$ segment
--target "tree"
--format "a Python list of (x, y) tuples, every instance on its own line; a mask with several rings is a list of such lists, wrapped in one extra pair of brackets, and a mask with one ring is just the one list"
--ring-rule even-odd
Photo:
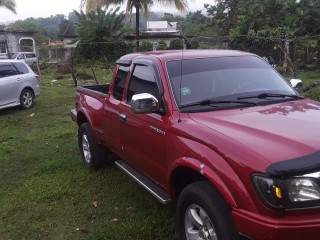
[(16, 14), (16, 4), (15, 0), (0, 0), (0, 7), (6, 8), (7, 9), (11, 11)]
[(62, 14), (58, 14), (54, 16), (52, 14), (50, 17), (42, 18), (44, 17), (38, 18), (28, 18), (22, 21), (29, 24), (41, 25), (40, 26), (42, 27), (43, 31), (50, 39), (54, 39), (56, 40), (58, 39), (59, 29), (59, 25), (65, 20), (66, 16)]
[(91, 11), (96, 9), (99, 7), (108, 7), (111, 5), (119, 5), (125, 3), (123, 2), (127, 2), (126, 8), (126, 12), (132, 13), (133, 8), (135, 8), (136, 16), (136, 29), (135, 33), (136, 37), (136, 51), (139, 51), (139, 28), (140, 10), (141, 10), (147, 15), (149, 14), (149, 10), (150, 6), (153, 2), (157, 2), (162, 5), (172, 5), (174, 4), (176, 8), (180, 11), (186, 11), (187, 7), (187, 0), (153, 0), (155, 1), (147, 0), (126, 0), (128, 1), (122, 0), (81, 0), (81, 6), (85, 6), (87, 11)]
[(220, 34), (228, 39), (232, 47), (254, 51), (260, 51), (264, 49), (272, 50), (273, 49), (279, 49), (283, 57), (283, 70), (285, 71), (289, 65), (295, 73), (295, 68), (290, 55), (290, 48), (297, 39), (312, 35), (319, 34), (320, 30), (318, 23), (320, 19), (320, 1), (300, 0), (301, 1), (291, 0), (221, 0), (214, 6), (206, 5), (207, 13), (212, 19), (213, 25), (218, 29)]
[(46, 45), (48, 44), (48, 37), (44, 27), (39, 24), (38, 24), (33, 21), (27, 19), (25, 20), (19, 20), (9, 25), (9, 28), (18, 29), (28, 31), (34, 31), (35, 33), (34, 38), (37, 46)]
[(88, 59), (94, 59), (96, 60), (103, 59), (106, 55), (109, 59), (111, 55), (118, 55), (117, 51), (122, 53), (126, 51), (126, 44), (121, 42), (121, 36), (125, 31), (124, 24), (124, 20), (123, 22), (125, 16), (123, 12), (119, 12), (119, 6), (117, 9), (108, 11), (99, 8), (93, 11), (87, 13), (74, 11), (78, 18), (78, 21), (76, 31), (80, 39), (79, 50), (80, 55)]
[(79, 21), (77, 25), (77, 33), (79, 36), (81, 41), (89, 43), (96, 42), (102, 42), (107, 41), (114, 40), (120, 37), (124, 32), (124, 26), (123, 21), (125, 16), (121, 11), (119, 14), (119, 6), (117, 9), (106, 12), (106, 11), (99, 8), (94, 11), (86, 13), (82, 11), (78, 12), (74, 11), (77, 16)]
[(75, 23), (70, 20), (64, 19), (59, 25), (59, 35), (68, 36), (72, 36), (76, 35), (75, 30)]

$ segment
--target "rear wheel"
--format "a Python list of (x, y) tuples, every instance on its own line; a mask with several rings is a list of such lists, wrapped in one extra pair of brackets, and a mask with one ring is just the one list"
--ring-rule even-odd
[(234, 227), (230, 210), (224, 200), (215, 188), (208, 181), (201, 181), (188, 185), (181, 193), (178, 200), (176, 218), (176, 227), (181, 240), (234, 240), (239, 239), (238, 234)]
[(96, 169), (105, 166), (108, 161), (108, 152), (106, 148), (96, 143), (93, 136), (92, 130), (89, 124), (89, 123), (86, 122), (81, 125), (79, 129), (78, 136), (78, 142), (82, 157), (85, 164), (87, 166), (91, 168), (95, 168)]
[(22, 109), (28, 109), (32, 107), (33, 105), (34, 100), (34, 96), (32, 91), (28, 89), (25, 89), (21, 92), (20, 97), (20, 104)]

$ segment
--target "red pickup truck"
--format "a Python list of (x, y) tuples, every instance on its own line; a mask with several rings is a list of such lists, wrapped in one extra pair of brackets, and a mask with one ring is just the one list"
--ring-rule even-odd
[(320, 239), (320, 103), (304, 98), (267, 63), (255, 54), (228, 50), (185, 50), (129, 54), (119, 59), (110, 84), (78, 87), (76, 91), (76, 108), (70, 111), (72, 118), (78, 125), (79, 145), (85, 165), (96, 168), (102, 165), (109, 159), (108, 154), (114, 154), (119, 159), (115, 163), (163, 203), (176, 202), (176, 225), (179, 238), (189, 240), (202, 239), (236, 240), (234, 239), (285, 240)]

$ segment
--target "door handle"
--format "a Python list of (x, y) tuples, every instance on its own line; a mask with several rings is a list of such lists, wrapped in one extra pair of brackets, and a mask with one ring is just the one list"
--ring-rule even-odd
[(127, 118), (126, 114), (121, 113), (119, 116), (121, 121), (124, 122), (125, 122)]

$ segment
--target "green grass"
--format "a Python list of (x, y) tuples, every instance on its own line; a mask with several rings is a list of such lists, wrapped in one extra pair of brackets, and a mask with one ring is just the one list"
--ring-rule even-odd
[(320, 101), (320, 72), (319, 70), (317, 71), (303, 71), (299, 73), (297, 77), (303, 81), (303, 88), (298, 90), (300, 91), (299, 92), (305, 97), (315, 100)]
[[(301, 79), (303, 83), (303, 87), (299, 89), (298, 90), (299, 93), (305, 97), (308, 98), (315, 100), (320, 101), (320, 70), (315, 70), (311, 71), (301, 70), (301, 72), (300, 70), (295, 78), (300, 79)], [(290, 80), (292, 77), (292, 73), (287, 72), (289, 73), (285, 74), (284, 75), (285, 79)]]
[[(74, 99), (75, 89), (69, 75), (62, 75), (48, 70), (43, 72), (41, 84), (41, 95), (36, 100), (33, 108), (26, 111), (15, 108), (0, 110), (0, 236), (0, 240), (43, 239), (89, 239), (93, 240), (104, 239), (176, 239), (173, 222), (174, 210), (173, 205), (162, 205), (115, 166), (97, 171), (87, 169), (82, 162), (77, 143), (77, 126), (71, 120), (69, 113), (74, 106)], [(108, 77), (102, 70), (96, 73), (102, 84), (110, 78), (110, 71)], [(51, 83), (58, 76), (59, 81)], [(80, 81), (81, 85), (88, 82)], [(97, 207), (93, 206), (96, 201)]]

